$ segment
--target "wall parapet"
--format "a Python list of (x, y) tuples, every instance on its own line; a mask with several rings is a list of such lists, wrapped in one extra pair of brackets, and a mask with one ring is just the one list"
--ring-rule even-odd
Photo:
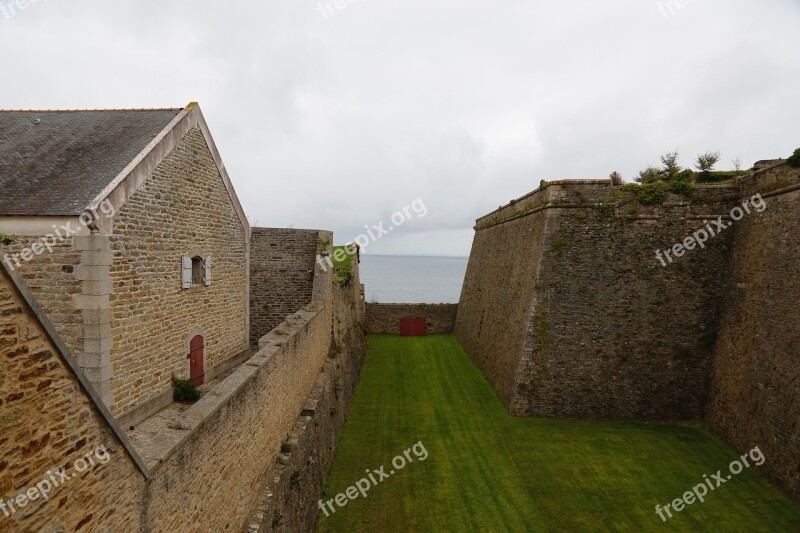
[[(480, 231), (545, 211), (595, 208), (603, 204), (618, 206), (628, 203), (625, 198), (634, 196), (628, 191), (624, 191), (617, 186), (613, 186), (610, 179), (603, 180), (560, 180), (547, 183), (538, 189), (507, 204), (477, 219), (474, 229)], [(678, 194), (666, 192), (663, 201), (655, 205), (644, 206), (647, 213), (625, 216), (630, 219), (639, 218), (660, 218), (659, 208), (686, 208), (690, 212), (692, 205), (720, 205), (735, 202), (740, 196), (740, 189), (739, 185), (717, 184), (704, 184), (696, 187), (691, 200)]]

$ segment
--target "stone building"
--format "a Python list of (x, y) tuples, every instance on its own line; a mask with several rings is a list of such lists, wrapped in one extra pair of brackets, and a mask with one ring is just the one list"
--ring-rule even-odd
[[(0, 531), (240, 531), (243, 527), (295, 531), (312, 528), (322, 487), (359, 377), (365, 351), (363, 297), (356, 262), (346, 283), (315, 263), (317, 254), (331, 254), (331, 232), (259, 229), (254, 239), (199, 107), (192, 103), (184, 109), (104, 111), (0, 111)], [(189, 406), (172, 402), (172, 376), (203, 383), (201, 400)], [(250, 341), (250, 287), (260, 319)], [(251, 283), (250, 246), (258, 259)], [(291, 478), (299, 470), (305, 482), (298, 488)]]
[(90, 111), (0, 111), (0, 231), (7, 246), (2, 259), (8, 268), (21, 273), (103, 402), (123, 425), (137, 423), (171, 402), (171, 377), (190, 378), (199, 384), (245, 360), (249, 346), (249, 226), (199, 106), (192, 104), (182, 109)]

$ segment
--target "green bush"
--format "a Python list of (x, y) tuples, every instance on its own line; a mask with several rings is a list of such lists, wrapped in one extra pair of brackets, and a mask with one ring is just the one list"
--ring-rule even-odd
[(620, 187), (619, 189), (627, 192), (632, 192), (636, 194), (636, 198), (639, 203), (643, 205), (652, 205), (657, 204), (663, 201), (666, 195), (667, 189), (667, 185), (661, 181), (656, 183), (632, 184), (627, 184)]
[(702, 173), (710, 173), (716, 165), (720, 160), (720, 153), (717, 151), (709, 151), (705, 153), (698, 155), (695, 162), (695, 165), (698, 171)]
[(678, 164), (679, 154), (677, 150), (675, 151), (666, 153), (662, 155), (660, 159), (662, 163), (662, 170), (664, 178), (668, 180), (672, 179), (682, 171), (682, 167)]
[(686, 181), (674, 181), (669, 183), (667, 190), (672, 193), (682, 195), (688, 198), (692, 198), (695, 190), (695, 188), (690, 182)]
[(748, 173), (745, 171), (714, 171), (712, 172), (699, 173), (697, 176), (697, 183), (717, 183), (730, 180)]
[(616, 211), (615, 206), (611, 204), (607, 204), (603, 203), (598, 206), (597, 209), (599, 218), (603, 220), (607, 220), (611, 219), (615, 217)]
[(640, 174), (636, 177), (634, 181), (638, 183), (655, 183), (663, 180), (665, 176), (663, 171), (660, 169), (652, 166), (648, 166), (648, 167), (638, 173)]
[(172, 378), (173, 388), (173, 399), (175, 402), (189, 404), (194, 403), (200, 399), (200, 392), (194, 385), (191, 380), (180, 380), (174, 377)]
[(647, 183), (642, 185), (641, 186), (638, 195), (639, 202), (643, 205), (652, 205), (660, 203), (664, 200), (666, 193), (666, 187), (664, 183)]
[(793, 154), (792, 156), (788, 158), (786, 162), (790, 167), (795, 168), (800, 168), (800, 148), (798, 148)]
[(696, 173), (689, 169), (685, 169), (671, 177), (671, 181), (683, 181), (688, 182), (696, 180)]

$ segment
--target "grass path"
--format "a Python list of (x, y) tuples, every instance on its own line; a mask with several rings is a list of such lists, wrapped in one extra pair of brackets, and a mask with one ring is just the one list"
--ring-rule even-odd
[(510, 417), (491, 388), (451, 335), (414, 338), (369, 336), (369, 356), (326, 486), (326, 499), (330, 499), (384, 464), (388, 475), (392, 459), (421, 440), (429, 456), (424, 462), (417, 459), (369, 491), (367, 498), (358, 497), (326, 518), (321, 512), (317, 525), (320, 532), (382, 532), (627, 531), (697, 531), (800, 532), (800, 509), (755, 471), (748, 469), (708, 495), (705, 503), (695, 503), (664, 524), (655, 512), (655, 504), (667, 504), (703, 481), (703, 475), (724, 471), (737, 456), (722, 441), (699, 425), (667, 425), (640, 423), (571, 421)]

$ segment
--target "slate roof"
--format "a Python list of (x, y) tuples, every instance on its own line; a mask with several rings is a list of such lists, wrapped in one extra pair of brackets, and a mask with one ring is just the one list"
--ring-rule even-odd
[(182, 109), (146, 110), (28, 111), (0, 111), (0, 215), (79, 215), (156, 136), (180, 113)]

